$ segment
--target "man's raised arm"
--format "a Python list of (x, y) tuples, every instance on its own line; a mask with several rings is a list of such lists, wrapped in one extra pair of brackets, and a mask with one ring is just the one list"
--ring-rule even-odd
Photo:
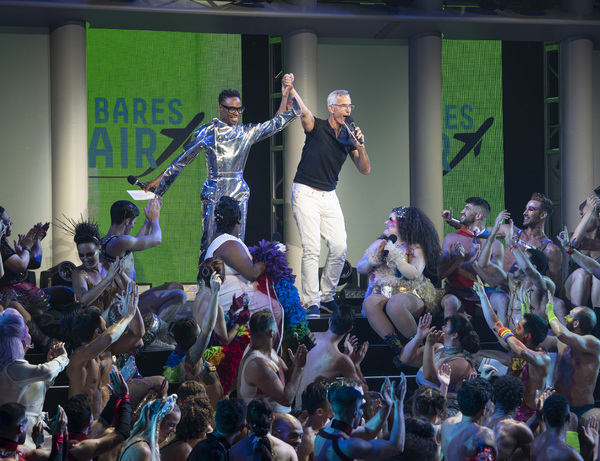
[(557, 238), (568, 255), (582, 268), (587, 272), (594, 276), (595, 278), (600, 279), (600, 264), (594, 259), (579, 252), (569, 240), (567, 227), (565, 226), (564, 230), (558, 234)]
[(546, 314), (551, 327), (558, 340), (578, 351), (591, 353), (591, 352), (600, 350), (600, 340), (589, 334), (587, 335), (580, 335), (570, 331), (559, 321), (554, 312), (553, 297), (552, 293), (548, 290), (548, 302), (546, 308)]

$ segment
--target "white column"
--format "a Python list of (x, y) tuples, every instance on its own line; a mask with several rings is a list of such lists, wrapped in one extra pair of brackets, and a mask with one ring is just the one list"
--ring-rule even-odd
[[(294, 86), (308, 108), (315, 113), (318, 105), (317, 96), (317, 37), (315, 33), (309, 30), (298, 30), (284, 35), (284, 60), (285, 64), (284, 71), (293, 73), (295, 78)], [(296, 281), (298, 289), (300, 285), (302, 248), (300, 238), (291, 207), (291, 194), (293, 181), (300, 158), (305, 137), (300, 121), (293, 123), (284, 130), (284, 177), (285, 193), (284, 216), (284, 240), (288, 248), (287, 258), (290, 266), (297, 276)]]
[(410, 138), (410, 204), (420, 208), (431, 218), (440, 237), (443, 237), (443, 224), (441, 214), (443, 207), (442, 134), (442, 80), (441, 57), (441, 37), (439, 33), (429, 33), (411, 37), (409, 47), (409, 106)]
[[(51, 101), (52, 169), (52, 203), (54, 219), (64, 219), (62, 215), (75, 219), (81, 216), (87, 217), (88, 207), (87, 103), (86, 72), (86, 25), (82, 22), (72, 22), (55, 27), (50, 33)], [(74, 240), (62, 232), (53, 232), (53, 265), (68, 259), (77, 263)]]
[(562, 211), (563, 223), (573, 229), (579, 221), (579, 213), (578, 206), (588, 195), (592, 194), (595, 186), (593, 182), (593, 70), (593, 41), (587, 38), (578, 37), (564, 40), (560, 46), (560, 144), (562, 163), (561, 173), (562, 205)]

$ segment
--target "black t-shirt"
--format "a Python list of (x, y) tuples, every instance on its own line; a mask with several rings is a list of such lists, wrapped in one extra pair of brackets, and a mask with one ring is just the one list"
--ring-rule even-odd
[(349, 131), (343, 127), (338, 139), (328, 120), (315, 118), (313, 130), (307, 133), (301, 159), (298, 166), (294, 181), (320, 190), (329, 191), (335, 190), (338, 180), (338, 176), (349, 152), (355, 148), (351, 141)]
[[(4, 276), (0, 280), (0, 286), (13, 285), (21, 281), (22, 279), (22, 274), (18, 274), (11, 271), (4, 265), (5, 272)], [(11, 247), (5, 239), (1, 239), (0, 242), (0, 253), (3, 263), (12, 256), (16, 254), (15, 250)]]

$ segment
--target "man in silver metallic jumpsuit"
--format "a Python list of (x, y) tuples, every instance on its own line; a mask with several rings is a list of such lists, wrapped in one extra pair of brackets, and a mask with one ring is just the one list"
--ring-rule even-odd
[(210, 123), (203, 125), (194, 133), (192, 141), (184, 148), (184, 152), (160, 175), (154, 180), (147, 183), (146, 190), (155, 190), (155, 195), (162, 196), (175, 180), (182, 170), (196, 158), (200, 151), (204, 149), (206, 160), (207, 177), (201, 191), (203, 230), (201, 252), (207, 248), (215, 233), (214, 208), (221, 196), (230, 196), (239, 201), (242, 213), (242, 224), (239, 238), (244, 240), (248, 200), (250, 192), (247, 184), (243, 178), (243, 171), (252, 145), (280, 131), (300, 113), (300, 107), (295, 99), (291, 103), (293, 107), (287, 110), (288, 96), (293, 86), (293, 74), (285, 74), (282, 80), (282, 100), (275, 118), (260, 124), (238, 124), (239, 119), (244, 110), (237, 90), (223, 90), (219, 96), (219, 105), (220, 117), (213, 119)]

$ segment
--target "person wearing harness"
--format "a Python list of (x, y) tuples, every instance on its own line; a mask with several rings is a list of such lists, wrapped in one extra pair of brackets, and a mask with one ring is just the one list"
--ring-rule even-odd
[[(490, 205), (485, 199), (478, 197), (470, 197), (465, 200), (465, 206), (461, 213), (460, 223), (462, 226), (457, 233), (450, 233), (445, 236), (442, 246), (442, 255), (438, 267), (438, 276), (440, 280), (445, 279), (444, 289), (445, 293), (440, 303), (444, 309), (444, 318), (464, 311), (473, 316), (475, 311), (481, 309), (478, 296), (473, 289), (476, 274), (470, 262), (479, 256), (480, 249), (484, 244), (490, 233), (485, 225), (490, 213)], [(503, 246), (499, 241), (495, 241), (492, 250), (492, 261), (500, 266), (503, 266), (504, 252)], [(444, 211), (443, 217), (452, 211)]]
[[(503, 271), (512, 272), (517, 269), (515, 259), (511, 249), (515, 245), (523, 251), (532, 249), (536, 249), (544, 253), (548, 261), (549, 276), (554, 283), (555, 288), (562, 286), (562, 258), (560, 250), (545, 233), (544, 227), (553, 210), (553, 202), (543, 194), (537, 192), (532, 194), (523, 213), (524, 218), (523, 225), (524, 229), (520, 229), (512, 223), (502, 225), (497, 232), (497, 238), (506, 238), (510, 226), (515, 237), (515, 241), (507, 242), (504, 255)], [(449, 225), (458, 229), (462, 226), (460, 222), (452, 218), (451, 213), (444, 212), (443, 217)], [(505, 220), (511, 215), (507, 214)], [(492, 228), (487, 228), (491, 232)]]
[[(511, 329), (516, 329), (521, 319), (528, 311), (537, 314), (546, 320), (545, 308), (548, 292), (555, 293), (555, 284), (549, 277), (542, 275), (546, 270), (548, 260), (545, 253), (537, 249), (522, 250), (513, 234), (512, 220), (509, 220), (505, 239), (518, 269), (507, 272), (497, 265), (490, 261), (490, 251), (495, 239), (501, 228), (503, 218), (508, 216), (504, 211), (499, 214), (495, 224), (478, 260), (473, 262), (473, 266), (483, 281), (487, 282), (490, 286), (499, 287), (499, 292), (491, 293), (489, 297), (492, 306), (505, 326)], [(563, 300), (557, 300), (555, 310), (560, 321), (565, 325), (565, 306)]]
[(510, 351), (511, 356), (510, 373), (521, 381), (525, 387), (525, 394), (514, 418), (518, 421), (528, 421), (530, 417), (534, 415), (536, 407), (536, 392), (542, 393), (546, 385), (546, 380), (550, 372), (551, 364), (551, 358), (541, 344), (545, 340), (548, 331), (546, 322), (537, 314), (527, 313), (523, 316), (514, 332), (504, 326), (493, 311), (486, 296), (482, 283), (476, 282), (474, 287), (480, 298), (483, 311), (488, 326), (495, 334), (501, 346)]
[(379, 459), (396, 455), (403, 452), (405, 435), (404, 410), (404, 400), (406, 393), (406, 377), (401, 373), (401, 379), (397, 386), (392, 385), (387, 378), (384, 386), (385, 392), (390, 392), (394, 403), (393, 422), (389, 440), (377, 439), (368, 441), (357, 437), (352, 437), (353, 430), (359, 427), (363, 414), (362, 408), (363, 400), (363, 394), (351, 386), (339, 386), (330, 397), (330, 401), (334, 416), (330, 426), (320, 431), (315, 440), (314, 461), (343, 461)]
[[(136, 275), (133, 253), (153, 248), (162, 243), (162, 232), (159, 222), (162, 201), (161, 196), (149, 201), (144, 211), (146, 219), (135, 237), (130, 234), (140, 213), (137, 206), (131, 202), (124, 200), (115, 201), (110, 209), (111, 223), (108, 233), (101, 239), (100, 256), (102, 262), (112, 264), (118, 259), (123, 260), (123, 270), (130, 279), (136, 281)], [(152, 344), (152, 348), (170, 349), (168, 331), (171, 321), (185, 304), (188, 299), (182, 284), (175, 282), (168, 282), (148, 289), (139, 295), (139, 310), (144, 317), (156, 315), (159, 325), (158, 338)]]

